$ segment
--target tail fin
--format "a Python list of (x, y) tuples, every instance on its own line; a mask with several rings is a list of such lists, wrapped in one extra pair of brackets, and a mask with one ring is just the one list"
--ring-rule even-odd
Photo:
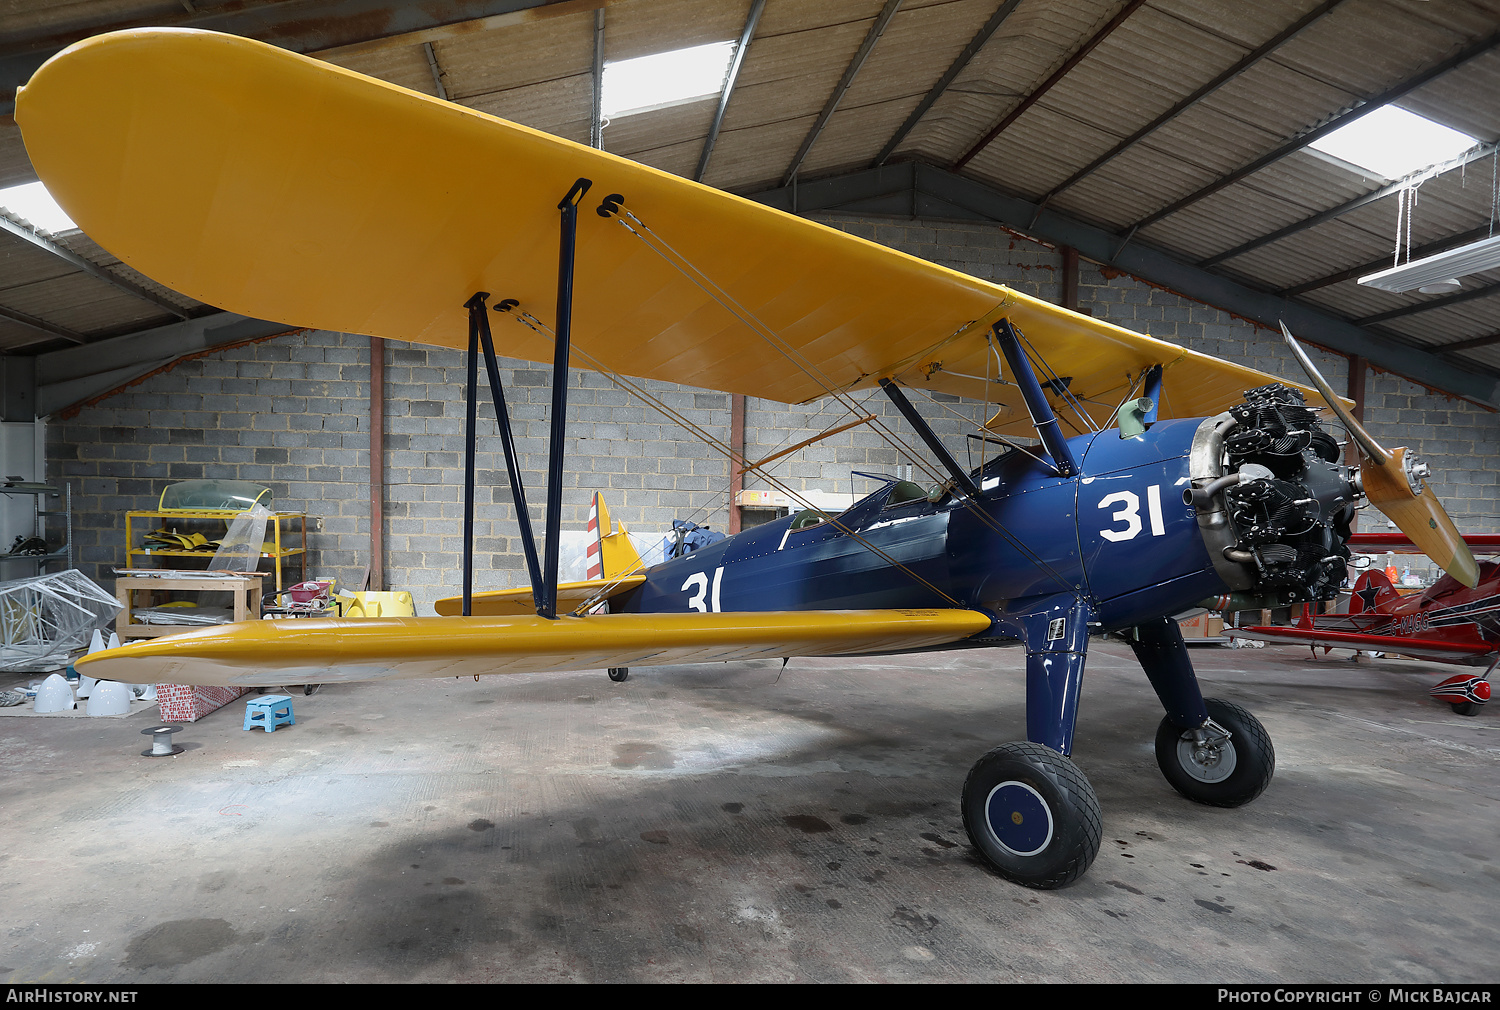
[(618, 530), (613, 530), (609, 512), (601, 494), (596, 491), (591, 508), (588, 531), (593, 536), (587, 548), (587, 579), (611, 579), (641, 570), (644, 566), (628, 535), (623, 523), (618, 523)]
[(603, 553), (601, 529), (601, 512), (603, 521), (602, 526), (606, 531), (609, 527), (608, 511), (601, 496), (597, 491), (593, 497), (587, 527), (589, 538), (586, 548), (586, 579), (591, 580), (603, 578)]
[(1372, 568), (1362, 574), (1356, 582), (1351, 596), (1349, 613), (1354, 614), (1369, 612), (1389, 612), (1401, 597), (1383, 571)]

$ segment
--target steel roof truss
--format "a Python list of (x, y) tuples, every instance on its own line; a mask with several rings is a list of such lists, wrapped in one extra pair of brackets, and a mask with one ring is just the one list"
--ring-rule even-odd
[(0, 229), (10, 233), (102, 281), (137, 298), (147, 301), (181, 319), (188, 319), (192, 315), (179, 305), (125, 279), (44, 237), (34, 230), (0, 215)]
[(1359, 101), (1344, 111), (1333, 116), (1321, 125), (1306, 131), (1208, 185), (1184, 196), (1136, 222), (1135, 228), (1145, 228), (1279, 161), (1361, 117), (1405, 96), (1459, 66), (1500, 46), (1500, 32), (1496, 32), (1439, 63), (1414, 77), (1370, 98)]
[(694, 181), (702, 181), (719, 134), (726, 111), (746, 54), (765, 4), (765, 0), (753, 0), (751, 7), (732, 59), (694, 176)]
[(884, 6), (872, 25), (859, 49), (851, 61), (783, 176), (782, 186), (790, 185), (813, 146), (889, 23), (903, 0), (887, 0)]

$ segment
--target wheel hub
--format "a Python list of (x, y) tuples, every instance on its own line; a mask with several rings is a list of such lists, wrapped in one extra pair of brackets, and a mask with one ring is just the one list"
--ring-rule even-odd
[(1007, 851), (1018, 856), (1031, 856), (1043, 851), (1051, 841), (1054, 833), (1054, 820), (1049, 805), (1035, 789), (1021, 781), (1009, 780), (1000, 783), (991, 790), (986, 802), (986, 822), (999, 845)]
[(1236, 753), (1228, 732), (1209, 719), (1203, 727), (1183, 733), (1177, 748), (1179, 762), (1184, 771), (1198, 781), (1206, 783), (1215, 783), (1223, 781), (1233, 774), (1237, 764)]

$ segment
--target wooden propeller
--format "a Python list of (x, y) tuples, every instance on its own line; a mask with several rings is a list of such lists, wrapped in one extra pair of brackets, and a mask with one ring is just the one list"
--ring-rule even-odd
[(1345, 426), (1362, 455), (1360, 470), (1363, 491), (1370, 502), (1383, 513), (1424, 553), (1450, 575), (1470, 588), (1476, 587), (1479, 575), (1478, 567), (1471, 551), (1425, 480), (1429, 469), (1404, 447), (1388, 450), (1379, 445), (1362, 425), (1350, 414), (1283, 322), (1281, 327), (1285, 340), (1314, 385)]

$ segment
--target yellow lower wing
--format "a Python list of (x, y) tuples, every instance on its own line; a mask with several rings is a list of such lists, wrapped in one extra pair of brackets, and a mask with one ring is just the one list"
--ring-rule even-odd
[[(1178, 347), (633, 162), (245, 38), (191, 30), (138, 28), (80, 42), (47, 61), (18, 95), (15, 115), (32, 162), (51, 193), (90, 237), (131, 266), (166, 286), (223, 309), (297, 325), (460, 347), (467, 341), (465, 300), (482, 289), (551, 325), (555, 310), (559, 201), (580, 176), (594, 181), (579, 211), (574, 345), (620, 373), (799, 403), (896, 375), (906, 384), (1000, 403), (1025, 418), (1017, 388), (1000, 377), (985, 335), (992, 321), (1005, 314), (1064, 376), (1095, 421), (1105, 421), (1143, 368), (1167, 364), (1162, 416), (1206, 416), (1238, 402), (1240, 391), (1270, 381), (1267, 375)], [(539, 362), (553, 359), (551, 339), (501, 319), (496, 338), (500, 353)], [(621, 194), (625, 213), (604, 218), (594, 212), (608, 194)]]
[[(646, 580), (646, 574), (638, 572), (632, 575), (557, 584), (557, 602), (559, 612), (571, 609), (595, 597), (603, 600), (641, 584)], [(536, 604), (530, 587), (474, 593), (471, 602), (471, 616), (497, 616), (535, 614)], [(434, 605), (435, 612), (443, 616), (459, 616), (462, 612), (462, 596), (440, 598)]]
[(887, 610), (693, 614), (621, 614), (547, 620), (537, 617), (397, 618), (390, 619), (253, 621), (134, 643), (88, 655), (74, 664), (92, 678), (124, 682), (235, 686), (259, 686), (667, 665), (796, 656), (816, 656), (903, 651), (954, 642), (985, 630), (992, 623), (983, 613), (966, 610)]

